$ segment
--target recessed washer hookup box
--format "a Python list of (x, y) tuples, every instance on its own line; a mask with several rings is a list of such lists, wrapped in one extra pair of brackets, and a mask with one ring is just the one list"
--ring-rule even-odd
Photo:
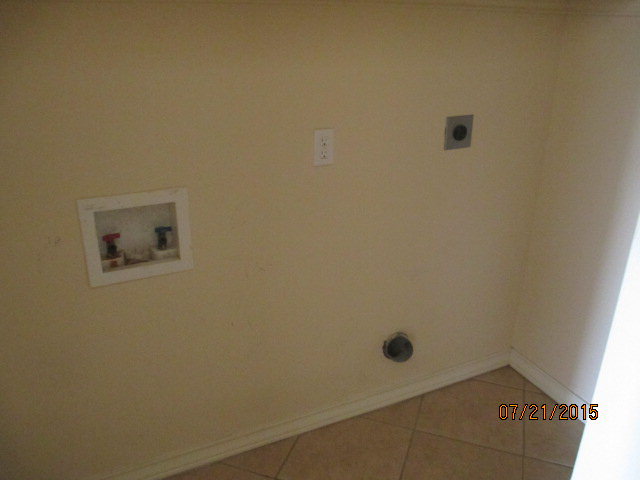
[(184, 187), (171, 189), (78, 200), (78, 209), (84, 243), (87, 268), (91, 286), (100, 286), (186, 270), (194, 267), (191, 247), (187, 191)]

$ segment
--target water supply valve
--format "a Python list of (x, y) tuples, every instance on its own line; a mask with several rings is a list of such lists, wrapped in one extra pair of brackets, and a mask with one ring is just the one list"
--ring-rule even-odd
[(106, 242), (107, 250), (107, 258), (116, 258), (119, 256), (117, 246), (115, 242), (116, 239), (120, 238), (120, 233), (110, 233), (112, 234), (107, 234), (102, 237), (102, 240)]
[(166, 233), (172, 231), (172, 226), (159, 226), (154, 230), (158, 237), (157, 250), (167, 250), (167, 240)]

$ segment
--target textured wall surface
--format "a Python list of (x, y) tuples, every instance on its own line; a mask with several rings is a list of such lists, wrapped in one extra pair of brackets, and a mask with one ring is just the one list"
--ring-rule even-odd
[[(0, 318), (0, 469), (9, 479), (78, 479), (136, 466), (344, 402), (354, 396), (508, 349), (518, 298), (556, 68), (562, 17), (529, 12), (389, 4), (227, 4), (192, 2), (0, 3), (0, 84), (2, 311)], [(181, 185), (189, 189), (194, 270), (99, 288), (88, 287), (76, 205), (76, 199), (166, 188)], [(445, 116), (475, 113), (473, 147), (444, 153), (442, 149)], [(408, 332), (415, 341), (415, 358), (403, 366), (384, 359), (379, 349), (384, 338), (396, 329)], [(312, 168), (313, 129), (336, 128), (335, 165)]]

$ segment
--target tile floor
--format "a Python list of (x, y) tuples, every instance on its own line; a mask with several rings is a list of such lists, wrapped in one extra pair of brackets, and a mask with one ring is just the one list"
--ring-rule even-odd
[(538, 420), (498, 420), (498, 406), (503, 403), (556, 403), (511, 368), (504, 368), (353, 418), (259, 448), (170, 478), (174, 480), (426, 480), (569, 480), (584, 425), (580, 421)]

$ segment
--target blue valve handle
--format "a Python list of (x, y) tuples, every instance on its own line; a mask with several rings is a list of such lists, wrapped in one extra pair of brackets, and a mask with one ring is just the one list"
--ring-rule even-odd
[(158, 243), (157, 248), (160, 250), (165, 250), (167, 247), (167, 243), (166, 232), (168, 232), (172, 231), (172, 227), (170, 226), (159, 226), (154, 229), (154, 230), (158, 236)]

